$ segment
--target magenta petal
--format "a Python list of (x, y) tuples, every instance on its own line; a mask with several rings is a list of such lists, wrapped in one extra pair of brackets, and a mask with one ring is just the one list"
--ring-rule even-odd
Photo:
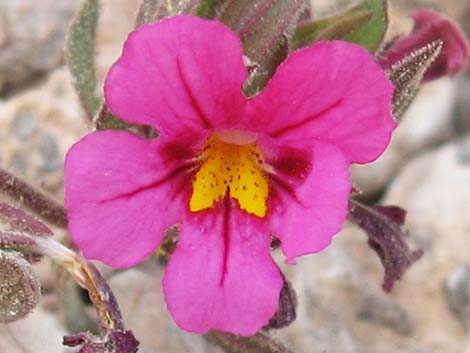
[(180, 196), (181, 179), (185, 177), (181, 167), (182, 161), (177, 159), (169, 160), (164, 156), (161, 140), (144, 140), (126, 132), (105, 131), (91, 133), (74, 145), (68, 152), (65, 163), (65, 178), (66, 198), (65, 203), (68, 210), (69, 226), (73, 240), (80, 248), (87, 258), (98, 259), (114, 267), (127, 267), (135, 264), (153, 252), (158, 245), (166, 228), (177, 222), (184, 210), (183, 201), (175, 202)]
[(282, 139), (286, 144), (291, 143), (306, 145), (316, 140), (321, 140), (338, 146), (351, 162), (362, 163), (370, 162), (378, 157), (389, 143), (391, 133), (396, 126), (391, 111), (391, 103), (393, 87), (382, 69), (364, 48), (350, 43), (336, 41), (319, 43), (291, 54), (279, 68), (265, 89), (250, 102), (248, 111), (256, 130), (267, 133), (277, 139)]
[(247, 75), (242, 59), (241, 43), (237, 36), (220, 22), (205, 20), (190, 16), (177, 16), (149, 25), (143, 25), (129, 35), (120, 58), (111, 68), (105, 82), (105, 95), (107, 104), (113, 113), (129, 122), (152, 125), (165, 134), (178, 135), (182, 132), (199, 131), (213, 127), (231, 127), (239, 119), (246, 100), (241, 91), (242, 85)]
[(274, 194), (269, 203), (270, 213), (269, 218), (270, 226), (273, 233), (280, 238), (282, 250), (289, 262), (293, 262), (297, 256), (318, 252), (329, 245), (334, 235), (340, 231), (347, 214), (348, 196), (351, 189), (350, 174), (348, 169), (349, 162), (338, 148), (332, 145), (320, 142), (316, 142), (314, 146), (308, 173), (304, 180), (299, 185), (298, 175), (290, 175), (280, 168), (276, 168), (277, 174), (274, 178), (272, 184)]
[(236, 204), (226, 200), (220, 203), (212, 210), (196, 214), (181, 225), (181, 236), (177, 247), (165, 271), (163, 282), (165, 296), (168, 308), (177, 324), (185, 330), (197, 333), (204, 333), (212, 329), (231, 332), (242, 335), (252, 335), (268, 322), (277, 309), (279, 297), (283, 282), (280, 272), (270, 256), (270, 238), (261, 224), (260, 220), (241, 211)]

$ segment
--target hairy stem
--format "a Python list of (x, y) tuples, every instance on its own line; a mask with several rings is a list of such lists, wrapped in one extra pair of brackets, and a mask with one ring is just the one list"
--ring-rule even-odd
[(41, 217), (48, 222), (55, 225), (63, 228), (67, 228), (67, 212), (64, 207), (47, 196), (40, 192), (30, 185), (17, 177), (9, 173), (4, 170), (0, 169), (0, 192), (19, 202), (37, 215)]

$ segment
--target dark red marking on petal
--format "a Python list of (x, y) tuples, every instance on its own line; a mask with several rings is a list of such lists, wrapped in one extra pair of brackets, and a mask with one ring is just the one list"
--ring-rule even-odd
[[(186, 139), (177, 139), (179, 140), (167, 143), (163, 145), (159, 152), (163, 157), (164, 161), (171, 161), (178, 160), (185, 161), (190, 159), (194, 157), (194, 153), (193, 149), (189, 147), (191, 144), (186, 142)], [(189, 137), (188, 140), (189, 142)]]
[[(178, 176), (185, 173), (188, 173), (188, 179), (190, 174), (189, 171), (193, 168), (191, 168), (195, 163), (188, 163), (178, 167), (171, 171), (166, 175), (150, 184), (142, 186), (136, 189), (116, 196), (102, 201), (101, 202), (105, 202), (112, 201), (123, 198), (130, 198), (141, 192), (156, 188), (161, 185)], [(189, 181), (187, 185), (190, 185)]]
[(223, 199), (223, 208), (224, 206), (223, 215), (223, 238), (224, 248), (221, 278), (219, 284), (221, 286), (223, 286), (224, 282), (228, 269), (228, 259), (230, 248), (230, 228), (231, 206), (231, 201), (229, 196), (229, 192), (228, 190)]
[(177, 60), (176, 63), (178, 74), (179, 75), (184, 88), (187, 93), (190, 100), (190, 103), (193, 108), (196, 112), (199, 117), (202, 124), (204, 128), (208, 129), (212, 128), (212, 124), (208, 121), (195, 96), (193, 92), (182, 71), (181, 64), (179, 60)]
[(295, 149), (289, 148), (283, 148), (280, 152), (278, 157), (272, 161), (269, 162), (277, 173), (289, 178), (293, 178), (297, 181), (303, 181), (307, 176), (311, 169), (312, 165), (312, 156), (308, 153), (302, 150)]
[(273, 137), (279, 137), (288, 132), (299, 128), (318, 118), (329, 111), (334, 109), (339, 106), (342, 102), (344, 98), (339, 98), (334, 102), (320, 111), (297, 122), (297, 123), (283, 127), (271, 133), (272, 138)]

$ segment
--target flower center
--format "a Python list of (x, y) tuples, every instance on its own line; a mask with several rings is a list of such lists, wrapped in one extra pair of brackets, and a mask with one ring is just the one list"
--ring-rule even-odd
[(192, 213), (213, 207), (215, 203), (227, 194), (238, 201), (240, 208), (251, 214), (261, 217), (265, 216), (267, 208), (266, 204), (268, 193), (268, 184), (261, 152), (255, 143), (239, 144), (239, 137), (235, 143), (229, 143), (227, 139), (216, 134), (212, 134), (208, 139), (200, 155), (202, 164), (193, 181), (193, 190), (189, 205)]

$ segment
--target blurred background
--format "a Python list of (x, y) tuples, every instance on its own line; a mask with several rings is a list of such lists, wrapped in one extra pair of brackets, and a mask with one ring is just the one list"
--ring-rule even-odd
[[(370, 165), (353, 167), (354, 180), (366, 201), (398, 205), (409, 211), (406, 224), (413, 247), (425, 249), (424, 256), (410, 269), (389, 295), (381, 290), (383, 270), (379, 260), (367, 245), (365, 235), (348, 223), (329, 248), (321, 253), (301, 259), (296, 266), (282, 266), (298, 295), (298, 319), (289, 327), (272, 333), (300, 353), (470, 353), (470, 75), (468, 71), (453, 78), (445, 78), (426, 84), (398, 127), (389, 148), (381, 158)], [(67, 149), (91, 128), (81, 107), (64, 64), (64, 42), (69, 22), (79, 5), (80, 0), (0, 0), (0, 166), (22, 177), (61, 202), (63, 198), (63, 161)], [(172, 322), (165, 308), (160, 284), (161, 269), (150, 261), (130, 270), (114, 271), (101, 266), (120, 303), (126, 325), (141, 342), (141, 353), (213, 353), (222, 352), (200, 337), (182, 332)], [(36, 266), (44, 291), (39, 308), (25, 319), (8, 325), (0, 325), (0, 353), (65, 352), (61, 345), (62, 335), (89, 328), (91, 311), (82, 292), (46, 259)], [(103, 0), (97, 39), (98, 76), (102, 79), (112, 62), (117, 58), (126, 35), (132, 30), (139, 0)], [(470, 37), (470, 2), (459, 0), (392, 0), (390, 36), (410, 31), (412, 23), (407, 14), (413, 9), (428, 7), (443, 12), (460, 23), (466, 34)], [(317, 18), (329, 14), (353, 2), (348, 0), (313, 0), (313, 16)], [(67, 238), (63, 231), (56, 229), (58, 238)]]

